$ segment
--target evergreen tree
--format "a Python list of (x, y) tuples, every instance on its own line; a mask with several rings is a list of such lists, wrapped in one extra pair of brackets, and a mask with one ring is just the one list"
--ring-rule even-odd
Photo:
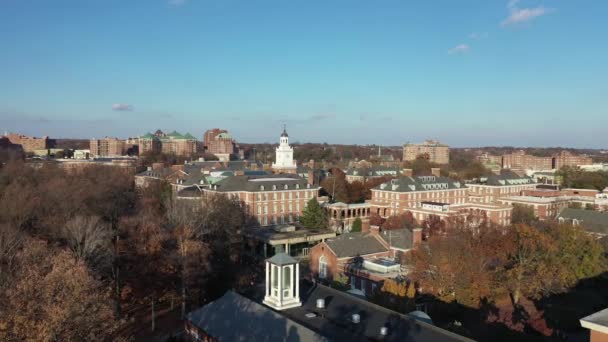
[(362, 226), (362, 222), (360, 218), (358, 216), (353, 222), (352, 226), (351, 227), (351, 232), (361, 232)]
[(325, 211), (320, 206), (316, 199), (317, 198), (311, 198), (308, 202), (303, 212), (300, 220), (303, 225), (307, 228), (326, 228), (326, 218)]

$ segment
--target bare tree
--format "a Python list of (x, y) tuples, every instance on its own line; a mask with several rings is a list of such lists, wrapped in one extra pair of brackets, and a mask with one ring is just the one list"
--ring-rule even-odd
[(106, 258), (109, 254), (109, 244), (112, 234), (108, 224), (102, 222), (100, 218), (96, 216), (76, 216), (67, 222), (63, 228), (63, 235), (70, 249), (77, 260), (84, 261), (94, 266)]

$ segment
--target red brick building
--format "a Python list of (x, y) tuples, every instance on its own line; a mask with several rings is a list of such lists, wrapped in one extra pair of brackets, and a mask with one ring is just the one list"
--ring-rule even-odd
[(260, 225), (264, 226), (278, 224), (292, 223), (298, 220), (310, 199), (318, 197), (319, 187), (309, 184), (306, 179), (290, 174), (280, 174), (282, 175), (235, 176), (224, 179), (204, 190), (205, 195), (220, 193), (238, 198), (246, 207), (249, 213), (257, 219)]
[(331, 281), (337, 277), (346, 276), (352, 289), (356, 289), (367, 295), (373, 294), (376, 288), (386, 279), (405, 275), (400, 264), (394, 261), (421, 243), (422, 239), (422, 231), (418, 227), (412, 230), (406, 229), (382, 231), (375, 225), (368, 233), (353, 233), (343, 234), (337, 237), (325, 240), (310, 249), (310, 267), (314, 277)]
[(382, 184), (371, 190), (372, 194), (371, 202), (372, 208), (372, 213), (376, 213), (383, 217), (400, 214), (407, 210), (414, 208), (420, 208), (422, 202), (438, 202), (450, 204), (464, 204), (468, 202), (468, 191), (464, 184), (456, 180), (447, 177), (427, 176), (418, 176), (414, 177), (401, 177)]
[(109, 138), (108, 137), (101, 139), (91, 139), (89, 148), (91, 156), (96, 157), (106, 157), (121, 156), (126, 153), (126, 146), (125, 141), (115, 138)]
[(32, 152), (36, 150), (40, 150), (47, 149), (54, 147), (54, 140), (49, 139), (46, 135), (40, 138), (33, 137), (14, 133), (10, 133), (5, 136), (11, 144), (16, 145), (20, 145), (25, 152)]
[(569, 167), (575, 167), (581, 165), (588, 165), (594, 163), (591, 157), (584, 155), (576, 155), (567, 151), (563, 151), (558, 154), (554, 155), (553, 160), (553, 169), (559, 169), (566, 166)]
[(208, 130), (204, 134), (204, 147), (207, 152), (216, 155), (231, 155), (236, 153), (235, 142), (234, 140), (227, 130), (217, 128)]
[(481, 178), (478, 182), (466, 184), (469, 190), (469, 198), (470, 202), (479, 203), (495, 203), (498, 199), (503, 197), (520, 195), (525, 191), (534, 190), (538, 184), (532, 178), (520, 176), (513, 172), (504, 169), (500, 175), (492, 175), (488, 177)]

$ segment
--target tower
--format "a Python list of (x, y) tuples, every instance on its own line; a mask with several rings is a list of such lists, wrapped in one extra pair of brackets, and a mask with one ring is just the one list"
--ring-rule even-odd
[(266, 270), (265, 295), (263, 303), (277, 310), (282, 310), (301, 306), (301, 301), (299, 295), (299, 262), (285, 253), (279, 253), (266, 260)]
[(275, 163), (272, 164), (272, 168), (275, 172), (280, 173), (296, 173), (296, 163), (293, 159), (293, 148), (289, 144), (289, 139), (288, 135), (286, 131), (286, 127), (284, 125), (284, 129), (280, 137), (280, 143), (276, 150), (276, 154)]

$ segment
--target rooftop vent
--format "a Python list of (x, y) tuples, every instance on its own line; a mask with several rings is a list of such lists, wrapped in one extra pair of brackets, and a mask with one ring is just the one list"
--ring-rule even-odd
[(384, 326), (380, 328), (380, 335), (383, 336), (387, 336), (388, 334), (388, 328)]
[(324, 309), (325, 307), (325, 299), (321, 298), (316, 300), (316, 308), (319, 309)]
[(360, 315), (355, 313), (356, 314), (353, 314), (351, 318), (352, 322), (356, 324), (360, 323)]
[(311, 312), (308, 313), (307, 314), (306, 312), (305, 317), (309, 319), (313, 318), (317, 316), (315, 313)]

